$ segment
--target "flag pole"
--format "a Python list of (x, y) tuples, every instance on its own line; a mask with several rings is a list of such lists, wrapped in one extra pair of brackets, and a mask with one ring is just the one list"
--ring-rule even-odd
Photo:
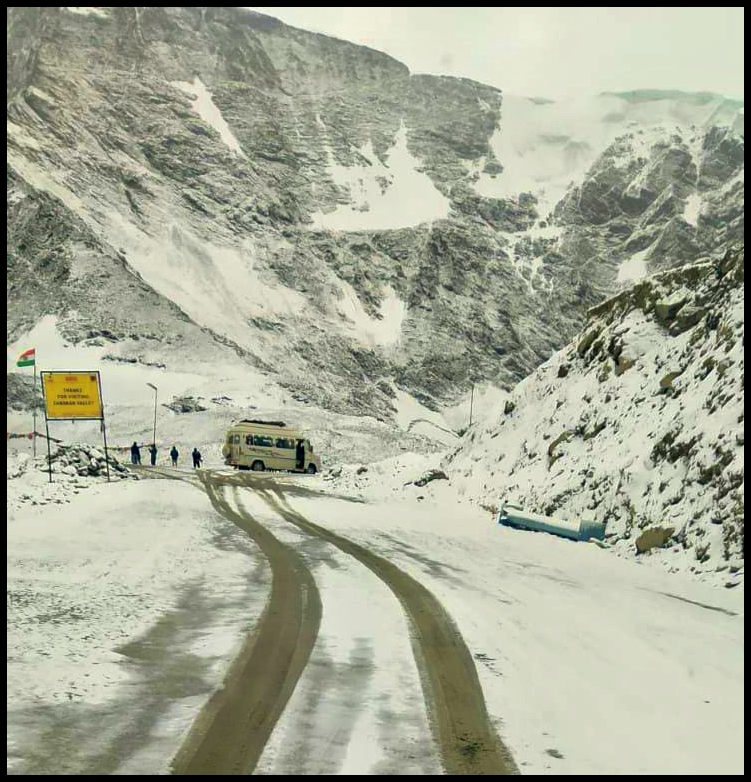
[(36, 360), (35, 358), (34, 365), (33, 393), (32, 395), (33, 417), (33, 431), (32, 435), (33, 449), (33, 457), (36, 458), (36, 441), (37, 437), (36, 426), (37, 415), (36, 394)]

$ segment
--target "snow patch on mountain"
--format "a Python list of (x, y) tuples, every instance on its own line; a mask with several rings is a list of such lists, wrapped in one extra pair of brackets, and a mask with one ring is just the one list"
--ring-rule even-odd
[(12, 138), (13, 141), (20, 146), (29, 148), (36, 151), (41, 148), (39, 143), (22, 128), (9, 120), (7, 122), (7, 136)]
[(697, 226), (700, 213), (701, 213), (702, 201), (701, 197), (697, 194), (691, 194), (687, 199), (682, 217), (686, 222), (695, 227)]
[(647, 264), (646, 259), (652, 246), (644, 250), (633, 254), (630, 258), (622, 262), (618, 269), (617, 280), (618, 283), (632, 283), (642, 279), (648, 275)]
[(82, 16), (93, 16), (104, 19), (108, 19), (109, 15), (102, 8), (94, 7), (65, 7), (65, 10), (71, 13)]
[(161, 235), (148, 235), (119, 213), (111, 212), (107, 215), (110, 235), (125, 249), (130, 264), (151, 287), (178, 305), (197, 323), (226, 335), (243, 345), (252, 344), (255, 332), (247, 326), (250, 318), (280, 315), (293, 316), (308, 310), (307, 301), (302, 294), (284, 286), (274, 279), (267, 278), (254, 268), (257, 247), (249, 238), (239, 247), (214, 245), (199, 238), (183, 223), (166, 223)]
[(408, 393), (396, 388), (394, 399), (394, 404), (396, 411), (396, 421), (398, 426), (402, 431), (416, 435), (426, 437), (447, 447), (456, 446), (459, 441), (458, 434), (452, 428), (444, 412), (440, 412), (428, 409), (417, 399)]
[[(184, 393), (188, 389), (203, 381), (202, 375), (196, 373), (176, 371), (165, 372), (160, 367), (114, 361), (111, 357), (119, 355), (118, 347), (103, 340), (96, 344), (82, 342), (74, 345), (65, 340), (58, 327), (58, 318), (54, 316), (43, 316), (29, 332), (7, 346), (6, 357), (6, 372), (17, 372), (16, 361), (21, 353), (31, 347), (36, 349), (37, 372), (46, 371), (100, 371), (105, 407), (110, 404), (125, 405), (148, 404), (153, 397), (145, 385), (149, 382), (159, 386), (165, 399)], [(31, 376), (32, 369), (22, 370)]]
[[(84, 216), (86, 209), (84, 202), (68, 188), (59, 182), (50, 174), (46, 172), (43, 168), (27, 158), (8, 150), (6, 157), (8, 165), (16, 171), (20, 177), (35, 188), (48, 193), (58, 198), (72, 211), (77, 215)], [(31, 146), (27, 141), (26, 146)]]
[(354, 289), (348, 282), (341, 280), (338, 285), (342, 298), (336, 302), (336, 308), (354, 327), (355, 336), (367, 344), (385, 346), (395, 345), (400, 339), (402, 323), (406, 313), (406, 305), (396, 294), (392, 288), (387, 287), (384, 292), (384, 297), (380, 307), (379, 318), (373, 318), (366, 313)]
[(548, 214), (563, 195), (572, 181), (581, 177), (607, 143), (603, 143), (601, 125), (591, 122), (591, 110), (585, 101), (575, 101), (568, 103), (538, 103), (523, 97), (504, 95), (501, 124), (489, 141), (494, 154), (503, 167), (503, 172), (496, 176), (484, 174), (475, 185), (475, 190), (481, 195), (493, 198), (511, 198), (522, 192), (531, 192), (538, 198), (540, 215)]
[(246, 156), (240, 145), (220, 111), (213, 101), (211, 94), (200, 78), (196, 76), (192, 84), (184, 82), (174, 82), (174, 86), (195, 97), (192, 107), (199, 117), (218, 132), (223, 142), (232, 150), (245, 159)]
[[(403, 121), (384, 163), (379, 159), (369, 140), (357, 152), (356, 157), (362, 161), (358, 166), (344, 166), (337, 163), (329, 145), (327, 172), (334, 183), (348, 193), (350, 202), (346, 205), (339, 204), (334, 211), (328, 213), (316, 212), (312, 215), (314, 228), (341, 231), (378, 230), (410, 227), (448, 217), (450, 202), (434, 185), (430, 178), (420, 168), (420, 161), (408, 151), (406, 126)], [(325, 124), (317, 115), (318, 128), (325, 131)]]

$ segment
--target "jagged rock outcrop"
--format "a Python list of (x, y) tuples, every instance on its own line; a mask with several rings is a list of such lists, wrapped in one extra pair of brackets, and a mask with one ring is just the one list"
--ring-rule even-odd
[[(591, 241), (589, 252), (592, 257), (608, 258), (619, 283), (627, 284), (636, 277), (684, 265), (743, 241), (744, 211), (743, 186), (743, 137), (728, 127), (709, 126), (703, 129), (693, 126), (660, 138), (645, 138), (645, 131), (632, 132), (618, 138), (588, 171), (582, 184), (574, 187), (556, 207), (555, 214), (563, 233), (562, 246), (582, 237)], [(642, 268), (633, 272), (627, 268), (635, 257)]]

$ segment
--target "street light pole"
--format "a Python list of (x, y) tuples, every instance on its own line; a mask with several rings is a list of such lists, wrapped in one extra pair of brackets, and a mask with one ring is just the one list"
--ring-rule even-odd
[(154, 410), (153, 438), (153, 446), (156, 447), (156, 430), (157, 408), (157, 402), (158, 390), (156, 386), (151, 383), (146, 383), (155, 391)]

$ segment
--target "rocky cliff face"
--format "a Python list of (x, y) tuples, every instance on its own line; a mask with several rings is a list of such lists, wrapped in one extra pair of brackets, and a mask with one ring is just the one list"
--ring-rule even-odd
[(528, 99), (502, 99), (501, 90), (464, 79), (416, 75), (386, 54), (287, 26), (269, 17), (234, 8), (107, 8), (8, 8), (8, 340), (15, 338), (42, 314), (56, 314), (65, 337), (77, 341), (109, 335), (124, 356), (171, 361), (238, 360), (274, 375), (300, 395), (334, 410), (392, 416), (394, 388), (406, 389), (432, 407), (453, 399), (476, 377), (511, 386), (566, 342), (582, 324), (585, 311), (616, 290), (623, 266), (648, 271), (685, 263), (723, 248), (743, 231), (743, 142), (737, 106), (711, 96), (704, 103), (691, 96), (606, 96), (594, 102), (589, 127), (569, 129), (558, 114), (566, 107)]
[[(556, 220), (566, 226), (570, 237), (591, 238), (593, 246), (601, 255), (607, 254), (622, 267), (630, 267), (637, 261), (647, 273), (683, 265), (743, 240), (744, 186), (744, 141), (732, 128), (713, 126), (700, 131), (694, 126), (687, 131), (676, 132), (653, 143), (644, 139), (644, 131), (631, 132), (618, 138), (600, 157), (588, 172), (583, 183), (572, 188), (555, 209)], [(631, 279), (627, 268), (620, 268), (619, 281)]]
[(685, 565), (697, 570), (740, 566), (744, 556), (744, 314), (744, 254), (741, 246), (717, 260), (663, 272), (628, 289), (589, 311), (585, 328), (576, 339), (518, 385), (502, 409), (471, 429), (467, 443), (453, 454), (445, 466), (453, 481), (489, 507), (513, 499), (529, 510), (566, 519), (584, 518), (606, 522), (609, 542), (633, 554), (650, 548), (674, 567)]

